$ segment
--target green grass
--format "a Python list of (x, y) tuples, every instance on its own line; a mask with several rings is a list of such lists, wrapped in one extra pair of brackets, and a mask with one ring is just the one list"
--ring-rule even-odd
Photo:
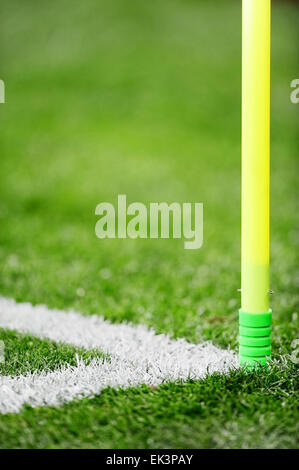
[(77, 358), (84, 361), (87, 365), (91, 359), (103, 357), (103, 354), (97, 350), (93, 350), (87, 351), (82, 348), (76, 348), (72, 346), (63, 344), (58, 344), (49, 340), (41, 340), (30, 335), (24, 335), (17, 332), (0, 329), (0, 336), (5, 345), (5, 362), (0, 365), (0, 369), (1, 375), (26, 375), (30, 373), (55, 370), (67, 364), (73, 366), (77, 365)]
[[(237, 348), (237, 311), (239, 306), (240, 180), (240, 3), (235, 1), (174, 0), (143, 2), (133, 0), (69, 2), (22, 2), (13, 0), (2, 6), (1, 39), (2, 43), (1, 78), (6, 82), (6, 103), (0, 107), (1, 132), (0, 139), (0, 294), (24, 301), (103, 315), (114, 322), (128, 321), (150, 325), (157, 330), (195, 342), (211, 339), (220, 346)], [(228, 377), (214, 376), (202, 382), (164, 385), (154, 390), (145, 388), (123, 391), (107, 390), (94, 399), (75, 402), (61, 408), (27, 409), (20, 414), (0, 417), (0, 447), (298, 447), (298, 404), (295, 392), (296, 368), (290, 363), (267, 371), (252, 372), (249, 376), (240, 370)], [(298, 6), (276, 2), (273, 9), (272, 85), (272, 277), (274, 324), (273, 343), (274, 357), (291, 354), (291, 342), (298, 337), (298, 247), (299, 243), (297, 181), (298, 169), (298, 106), (290, 104), (290, 81), (298, 76), (297, 55)], [(204, 202), (204, 246), (198, 251), (185, 251), (181, 240), (98, 240), (94, 234), (96, 205), (103, 201), (116, 202), (117, 194), (127, 194), (128, 202), (195, 201)], [(2, 331), (0, 337), (9, 344), (9, 355), (2, 373), (16, 374), (35, 369), (50, 368), (75, 360), (76, 349)], [(30, 342), (34, 343), (36, 353), (30, 354)], [(85, 295), (78, 296), (78, 288), (84, 289)]]
[(0, 422), (0, 433), (5, 436), (5, 446), (37, 448), (173, 448), (259, 448), (265, 445), (269, 448), (286, 448), (294, 446), (297, 428), (294, 424), (294, 414), (298, 405), (296, 374), (294, 365), (290, 363), (262, 373), (254, 371), (249, 374), (242, 372), (236, 372), (227, 377), (216, 374), (203, 381), (163, 385), (157, 388), (142, 387), (135, 389), (115, 391), (107, 388), (99, 397), (72, 402), (62, 408), (48, 408), (33, 410), (27, 407), (21, 415), (5, 415)]

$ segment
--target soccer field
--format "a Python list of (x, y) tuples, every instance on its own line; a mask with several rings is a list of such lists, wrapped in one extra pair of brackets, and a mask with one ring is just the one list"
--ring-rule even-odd
[[(240, 300), (240, 174), (241, 42), (241, 2), (230, 0), (114, 1), (102, 0), (38, 2), (12, 0), (1, 6), (1, 75), (6, 87), (5, 104), (0, 104), (0, 337), (5, 347), (5, 361), (0, 366), (0, 405), (0, 448), (298, 448), (298, 367), (294, 352), (299, 335), (299, 275), (298, 134), (299, 106), (290, 102), (290, 82), (298, 76), (299, 5), (293, 2), (273, 2), (272, 34), (271, 175), (271, 279), (273, 319), (273, 361), (272, 367), (248, 372), (235, 366)], [(99, 240), (95, 234), (95, 207), (104, 200), (116, 204), (118, 194), (126, 194), (129, 202), (204, 202), (204, 245), (198, 250), (184, 250), (182, 240), (124, 239)], [(31, 398), (15, 406), (8, 387), (18, 380), (39, 393), (43, 381), (35, 383), (30, 374), (49, 377), (56, 372), (51, 398), (42, 394), (36, 405)], [(67, 399), (60, 400), (60, 378), (67, 372), (73, 386), (79, 386), (72, 375), (80, 365), (92, 375), (84, 377), (91, 389), (82, 388)], [(118, 353), (121, 360), (139, 355), (138, 370), (129, 383), (125, 365), (112, 359)], [(205, 346), (216, 357), (209, 375), (199, 357), (206, 358)], [(145, 361), (153, 358), (151, 379), (147, 379)], [(190, 378), (183, 362), (184, 357), (194, 372)], [(92, 334), (93, 325), (107, 333)], [(66, 311), (80, 312), (68, 320)], [(120, 337), (120, 350), (112, 345)], [(42, 304), (48, 307), (37, 310), (31, 307)], [(65, 335), (62, 331), (60, 322), (65, 321)], [(112, 365), (118, 374), (112, 377)]]

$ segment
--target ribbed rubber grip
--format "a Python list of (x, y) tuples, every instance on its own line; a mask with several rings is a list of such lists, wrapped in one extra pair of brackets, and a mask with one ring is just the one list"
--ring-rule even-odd
[(239, 310), (239, 360), (241, 366), (246, 364), (249, 368), (259, 364), (262, 365), (267, 365), (267, 359), (269, 359), (271, 355), (271, 335), (272, 311), (270, 310), (264, 313), (249, 313)]

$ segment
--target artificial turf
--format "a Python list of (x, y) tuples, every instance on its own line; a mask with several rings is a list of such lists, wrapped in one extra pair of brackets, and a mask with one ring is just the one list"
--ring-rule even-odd
[[(6, 83), (6, 103), (0, 107), (1, 130), (0, 137), (0, 295), (62, 309), (72, 308), (86, 314), (97, 313), (115, 322), (128, 321), (149, 325), (162, 332), (194, 342), (210, 339), (222, 347), (237, 348), (237, 313), (240, 303), (240, 165), (241, 2), (180, 0), (143, 2), (122, 0), (30, 2), (12, 0), (1, 7), (1, 77)], [(226, 377), (216, 375), (201, 382), (163, 385), (153, 390), (145, 387), (124, 391), (106, 390), (100, 396), (71, 403), (61, 408), (26, 409), (18, 415), (8, 415), (0, 417), (0, 447), (298, 447), (298, 397), (296, 393), (297, 367), (287, 358), (271, 369), (252, 372), (237, 371)], [(298, 5), (273, 2), (272, 85), (272, 204), (271, 227), (273, 309), (274, 313), (273, 358), (292, 353), (291, 342), (298, 337), (298, 247), (299, 243), (297, 182), (298, 176), (298, 106), (290, 102), (290, 82), (298, 75), (296, 37), (299, 24)], [(204, 202), (204, 246), (198, 251), (184, 251), (182, 240), (98, 240), (95, 235), (95, 207), (101, 201), (116, 202), (118, 194), (126, 194), (129, 202)], [(16, 374), (55, 367), (65, 362), (75, 361), (76, 349), (0, 330), (0, 338), (7, 342), (6, 359), (0, 373)]]

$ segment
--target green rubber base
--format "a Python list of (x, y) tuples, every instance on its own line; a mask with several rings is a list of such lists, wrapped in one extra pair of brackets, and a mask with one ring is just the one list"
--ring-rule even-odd
[(264, 313), (249, 313), (239, 310), (239, 359), (240, 365), (247, 365), (248, 369), (258, 365), (266, 365), (271, 355), (271, 333), (272, 311), (270, 310)]

